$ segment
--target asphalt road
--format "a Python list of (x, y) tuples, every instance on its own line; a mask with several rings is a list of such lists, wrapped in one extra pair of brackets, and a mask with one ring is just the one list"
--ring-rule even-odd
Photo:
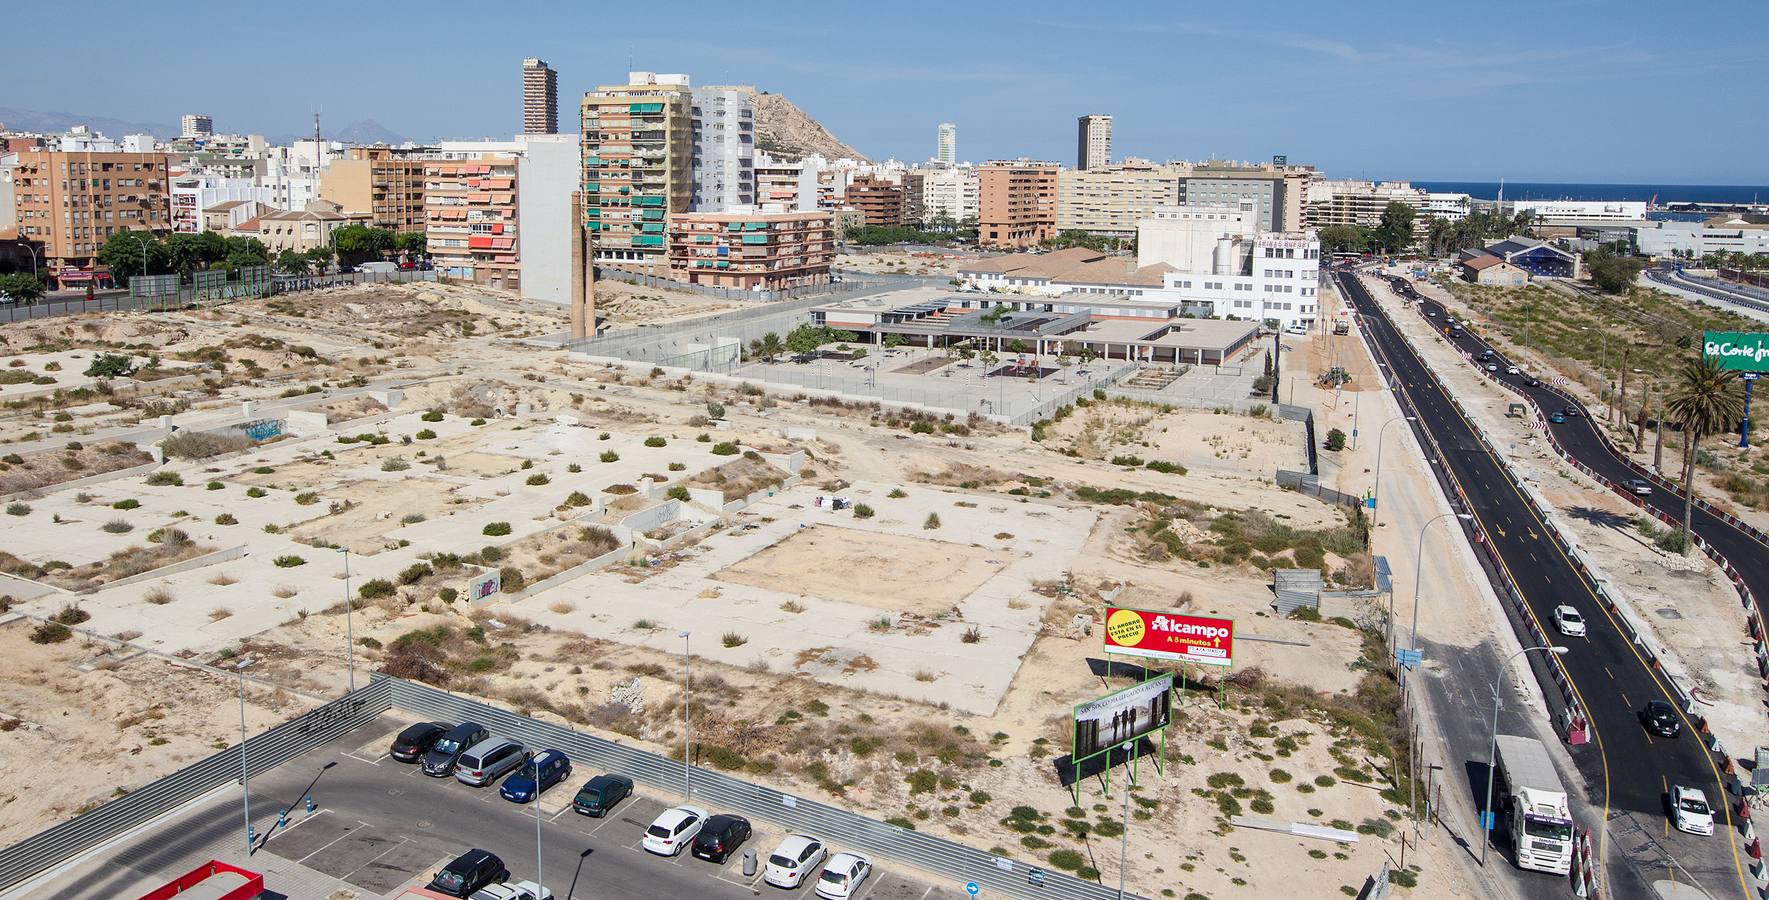
[[(273, 855), (357, 887), (366, 896), (393, 896), (414, 878), (423, 883), (442, 865), (471, 847), (497, 853), (516, 880), (534, 880), (537, 874), (535, 806), (505, 802), (495, 786), (474, 789), (451, 778), (432, 778), (385, 755), (386, 745), (404, 722), (387, 717), (251, 780), (252, 819), (262, 835), (255, 856)], [(559, 899), (650, 900), (657, 898), (751, 898), (761, 895), (789, 900), (813, 898), (812, 882), (793, 890), (774, 888), (742, 873), (741, 850), (721, 866), (683, 854), (665, 859), (638, 848), (644, 830), (658, 814), (679, 800), (637, 794), (600, 820), (581, 816), (569, 809), (574, 791), (597, 772), (580, 768), (541, 796), (542, 881)], [(170, 878), (189, 865), (190, 853), (208, 843), (240, 839), (241, 821), (237, 802), (206, 807), (124, 846), (72, 884), (64, 883), (56, 896), (86, 900), (107, 899), (145, 873)], [(918, 874), (900, 873), (878, 858), (855, 900), (952, 900), (964, 896), (961, 885), (935, 885)], [(785, 833), (769, 823), (752, 822), (756, 835), (744, 845), (763, 861)], [(320, 808), (312, 815), (302, 813), (302, 797), (312, 794)], [(287, 828), (274, 828), (279, 809), (292, 809)], [(266, 886), (299, 897), (301, 886), (273, 883)]]
[[(1470, 508), (1537, 621), (1549, 624), (1553, 607), (1564, 603), (1578, 608), (1590, 624), (1587, 637), (1559, 639), (1573, 650), (1562, 659), (1592, 726), (1593, 742), (1568, 749), (1591, 791), (1586, 798), (1605, 820), (1584, 822), (1609, 837), (1602, 844), (1610, 896), (1650, 896), (1650, 883), (1674, 869), (1680, 882), (1700, 884), (1713, 896), (1755, 895), (1747, 886), (1735, 841), (1724, 852), (1713, 846), (1734, 840), (1737, 832), (1726, 826), (1710, 838), (1691, 838), (1665, 830), (1666, 793), (1671, 782), (1702, 786), (1714, 804), (1727, 800), (1717, 769), (1685, 720), (1685, 736), (1669, 740), (1650, 736), (1639, 724), (1637, 713), (1650, 699), (1671, 699), (1665, 687), (1557, 545), (1546, 536), (1546, 528), (1454, 405), (1442, 384), (1410, 348), (1354, 275), (1337, 275), (1341, 290), (1360, 315), (1364, 331), (1398, 394), (1404, 396), (1417, 418), (1412, 427), (1433, 436), (1444, 453), (1438, 464), (1469, 499)], [(1470, 780), (1480, 777), (1475, 766), (1468, 766)], [(1485, 708), (1466, 711), (1471, 715), (1486, 716)]]

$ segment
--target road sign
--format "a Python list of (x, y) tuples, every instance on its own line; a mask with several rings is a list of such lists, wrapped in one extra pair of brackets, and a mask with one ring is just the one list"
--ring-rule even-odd
[(1761, 376), (1762, 373), (1751, 372), (1741, 374), (1741, 378), (1746, 381), (1751, 381), (1758, 380)]
[(1495, 814), (1490, 811), (1479, 813), (1479, 827), (1484, 831), (1489, 831), (1494, 829), (1495, 825)]
[(965, 890), (969, 896), (974, 897), (978, 896), (980, 892), (980, 885), (976, 882), (972, 881), (965, 884)]
[(1409, 669), (1418, 667), (1422, 661), (1422, 650), (1400, 648), (1395, 650), (1395, 658), (1398, 664)]

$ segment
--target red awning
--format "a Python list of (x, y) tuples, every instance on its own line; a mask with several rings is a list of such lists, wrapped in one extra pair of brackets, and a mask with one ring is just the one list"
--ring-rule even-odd
[(473, 236), (469, 238), (469, 249), (493, 249), (493, 239), (489, 237)]

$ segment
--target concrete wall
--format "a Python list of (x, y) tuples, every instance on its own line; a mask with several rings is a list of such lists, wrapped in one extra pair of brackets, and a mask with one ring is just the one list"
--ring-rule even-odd
[(570, 302), (572, 241), (580, 224), (571, 221), (571, 193), (579, 189), (583, 174), (581, 147), (578, 134), (522, 135), (517, 138), (524, 144), (524, 157), (520, 159), (518, 174), (519, 248), (521, 293), (524, 297), (565, 306)]

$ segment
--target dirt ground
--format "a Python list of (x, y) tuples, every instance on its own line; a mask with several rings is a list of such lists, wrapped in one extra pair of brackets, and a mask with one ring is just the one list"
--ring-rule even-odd
[(949, 251), (863, 250), (850, 252), (838, 258), (837, 265), (845, 270), (871, 274), (904, 274), (929, 276), (955, 275), (959, 266), (978, 257), (972, 252)]
[[(880, 518), (839, 528), (810, 527), (752, 553), (736, 553), (744, 524), (768, 525), (754, 512), (685, 551), (697, 558), (726, 552), (725, 592), (779, 588), (933, 620), (1004, 568), (1049, 554), (1026, 535), (1085, 509), (1072, 567), (979, 608), (987, 629), (1014, 629), (1027, 648), (1002, 651), (1005, 698), (987, 715), (855, 687), (847, 675), (880, 665), (864, 648), (881, 633), (832, 642), (810, 625), (782, 629), (797, 644), (774, 658), (696, 650), (695, 761), (1048, 867), (1114, 872), (1121, 796), (1086, 777), (1078, 804), (1069, 791), (1067, 716), (1074, 704), (1130, 683), (1103, 663), (1097, 631), (1077, 633), (1103, 606), (1102, 591), (1122, 584), (1121, 602), (1235, 618), (1245, 638), (1225, 692), (1212, 671), (1193, 671), (1158, 769), (1144, 759), (1131, 819), (1132, 889), (1147, 894), (1294, 897), (1301, 873), (1312, 896), (1359, 884), (1398, 851), (1399, 807), (1388, 796), (1386, 682), (1370, 662), (1369, 609), (1328, 609), (1325, 622), (1278, 618), (1271, 610), (1270, 567), (1302, 564), (1346, 574), (1368, 564), (1344, 511), (1271, 484), (1271, 470), (1296, 458), (1296, 426), (1246, 417), (1096, 404), (1076, 410), (1039, 443), (1022, 430), (969, 425), (927, 435), (875, 409), (810, 404), (686, 379), (580, 365), (514, 340), (560, 330), (562, 312), (460, 287), (339, 290), (167, 316), (96, 316), (0, 329), (10, 346), (143, 344), (208, 365), (215, 387), (157, 399), (190, 403), (181, 415), (382, 377), (405, 381), (406, 401), (390, 411), (357, 404), (325, 411), (373, 415), (386, 445), (339, 444), (330, 437), (192, 470), (162, 503), (192, 527), (236, 510), (246, 521), (222, 533), (252, 548), (248, 557), (187, 576), (181, 592), (206, 596), (277, 583), (276, 598), (241, 600), (213, 623), (194, 598), (155, 608), (119, 595), (94, 614), (140, 623), (138, 640), (217, 662), (246, 651), (268, 660), (256, 671), (290, 690), (341, 686), (346, 627), (340, 565), (330, 559), (254, 575), (258, 561), (309, 544), (349, 545), (366, 571), (494, 546), (508, 554), (487, 564), (543, 573), (542, 553), (563, 567), (578, 527), (607, 521), (597, 513), (560, 529), (556, 508), (571, 489), (594, 495), (654, 473), (687, 480), (706, 470), (712, 440), (809, 454), (800, 491), (865, 489)], [(667, 753), (680, 742), (679, 644), (637, 630), (648, 609), (623, 610), (620, 640), (600, 639), (559, 624), (585, 612), (564, 599), (475, 609), (438, 598), (439, 575), (413, 574), (414, 581), (353, 611), (358, 667), (386, 669)], [(168, 699), (163, 679), (134, 683), (104, 668), (72, 676), (76, 643), (32, 645), (16, 624), (0, 630), (0, 683), (19, 698), (0, 707), (29, 726), (53, 718), (82, 720), (38, 747), (0, 741), (0, 765), (53, 744), (64, 752), (144, 731), (123, 721), (156, 703), (188, 711), (177, 733), (155, 733), (116, 783), (171, 767), (226, 738), (231, 690), (225, 681)], [(726, 308), (708, 298), (655, 296), (656, 289), (602, 283), (598, 305), (618, 322)], [(1330, 845), (1232, 827), (1235, 814), (1332, 824), (1361, 832), (1358, 844)], [(68, 408), (77, 434), (102, 434), (151, 411), (94, 400)], [(25, 833), (94, 799), (86, 789), (37, 793), (13, 826)], [(1419, 896), (1468, 896), (1459, 867), (1426, 852)], [(938, 543), (889, 532), (937, 507), (946, 523)], [(48, 429), (51, 409), (0, 420), (0, 441)], [(1039, 524), (1016, 537), (990, 525), (1008, 512)], [(482, 533), (486, 504), (516, 530), (507, 536)], [(203, 507), (248, 486), (270, 492), (265, 499)], [(660, 502), (623, 491), (613, 517)], [(941, 671), (893, 672), (908, 684), (957, 676)], [(254, 713), (253, 729), (294, 713), (289, 707)], [(651, 579), (667, 583), (671, 570), (639, 560)], [(718, 428), (706, 421), (708, 400), (726, 407)], [(957, 639), (961, 629), (932, 629), (926, 640)], [(209, 496), (206, 477), (236, 488)], [(768, 613), (795, 621), (794, 601)], [(785, 442), (786, 428), (814, 432)]]
[(886, 610), (900, 610), (929, 616), (943, 613), (957, 605), (1002, 568), (997, 551), (842, 528), (811, 527), (715, 574), (719, 580), (832, 598)]

